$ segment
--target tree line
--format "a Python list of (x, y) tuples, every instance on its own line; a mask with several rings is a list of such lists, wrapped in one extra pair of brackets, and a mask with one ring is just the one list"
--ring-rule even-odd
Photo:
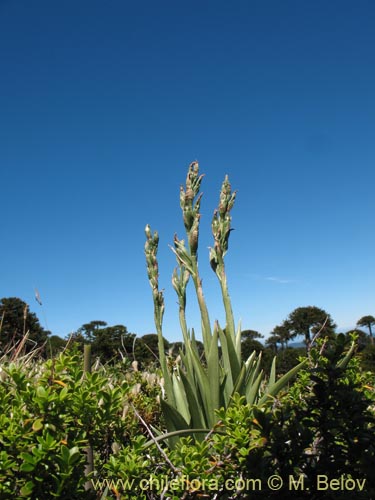
[[(127, 327), (123, 325), (109, 326), (105, 321), (95, 320), (82, 325), (75, 333), (64, 339), (43, 328), (35, 313), (30, 311), (28, 304), (16, 297), (1, 298), (0, 305), (0, 355), (15, 351), (22, 341), (26, 353), (38, 348), (42, 356), (49, 357), (66, 348), (74, 348), (82, 350), (85, 343), (91, 344), (92, 355), (103, 363), (125, 360), (135, 360), (143, 366), (158, 364), (158, 334), (150, 333), (139, 337), (134, 333), (128, 332)], [(265, 340), (263, 334), (254, 330), (241, 331), (243, 356), (246, 358), (254, 350), (264, 353), (265, 364), (276, 354), (281, 362), (285, 364), (285, 369), (296, 363), (299, 355), (309, 349), (315, 337), (334, 338), (337, 327), (330, 315), (324, 310), (315, 306), (295, 308), (281, 324), (276, 326)], [(355, 331), (358, 337), (358, 349), (362, 354), (365, 367), (375, 369), (375, 350), (373, 332), (375, 317), (371, 315), (365, 315), (358, 319)], [(184, 345), (180, 342), (170, 343), (167, 339), (164, 339), (165, 350), (173, 357), (178, 355), (180, 349)], [(305, 345), (304, 349), (290, 349), (290, 342), (297, 338), (302, 338)], [(363, 326), (366, 330), (358, 329)]]

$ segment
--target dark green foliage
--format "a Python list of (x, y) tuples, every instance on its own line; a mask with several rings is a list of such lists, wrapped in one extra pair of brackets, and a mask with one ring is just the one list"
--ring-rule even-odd
[(300, 307), (294, 310), (283, 323), (283, 324), (275, 328), (274, 332), (281, 345), (294, 338), (299, 335), (303, 335), (305, 339), (306, 348), (310, 347), (313, 336), (320, 332), (320, 336), (330, 337), (332, 338), (334, 334), (336, 326), (328, 313), (322, 309), (315, 306), (308, 306), (306, 307)]
[[(316, 492), (316, 479), (318, 475), (325, 475), (332, 478), (351, 475), (354, 479), (366, 479), (366, 490), (362, 496), (356, 491), (356, 498), (373, 498), (375, 491), (375, 483), (372, 471), (375, 455), (375, 430), (374, 410), (369, 409), (374, 403), (374, 395), (369, 386), (366, 390), (366, 380), (361, 376), (357, 359), (352, 359), (346, 369), (340, 362), (343, 358), (345, 347), (345, 337), (341, 335), (324, 349), (323, 342), (319, 342), (318, 348), (311, 351), (311, 365), (309, 369), (300, 371), (297, 381), (286, 396), (274, 406), (272, 413), (256, 414), (266, 444), (263, 448), (250, 452), (248, 458), (248, 474), (254, 478), (261, 468), (265, 475), (278, 474), (284, 478), (284, 484), (288, 485), (288, 477), (304, 475), (304, 487), (309, 489), (309, 493), (285, 491), (289, 498), (320, 498), (329, 499), (348, 498), (348, 492)], [(319, 357), (319, 350), (324, 350), (324, 354)]]
[(28, 332), (28, 337), (24, 347), (25, 352), (29, 352), (33, 349), (42, 347), (45, 343), (49, 332), (44, 330), (39, 321), (35, 313), (30, 312), (29, 307), (25, 302), (18, 298), (14, 297), (2, 298), (0, 301), (0, 350), (5, 351), (17, 345), (24, 337)]
[(256, 351), (257, 353), (264, 352), (264, 347), (262, 343), (254, 339), (248, 338), (244, 340), (243, 340), (241, 344), (241, 354), (243, 359), (248, 359), (252, 352)]
[(363, 330), (358, 329), (354, 329), (349, 331), (345, 334), (349, 340), (353, 334), (357, 337), (358, 351), (359, 352), (363, 350), (370, 342), (370, 338), (369, 337)]
[(74, 332), (73, 334), (68, 337), (66, 347), (67, 349), (76, 351), (83, 352), (84, 347), (83, 347), (86, 342), (87, 344), (87, 341), (84, 336), (79, 330), (78, 332)]
[[(141, 367), (146, 367), (152, 365), (159, 366), (158, 347), (158, 335), (153, 333), (147, 334), (137, 339), (134, 345), (134, 353), (135, 359), (139, 362)], [(170, 347), (169, 342), (163, 337), (164, 349), (165, 353)]]
[(280, 338), (276, 335), (273, 334), (268, 337), (265, 342), (266, 346), (270, 348), (272, 350), (273, 354), (276, 354), (278, 350), (278, 344), (281, 344)]
[(282, 349), (283, 349), (287, 346), (289, 341), (293, 339), (297, 334), (293, 331), (293, 327), (291, 323), (287, 319), (283, 324), (275, 327), (271, 333), (271, 340), (273, 336), (274, 337), (276, 341), (276, 343), (280, 344), (281, 348)]
[(102, 363), (115, 362), (125, 358), (132, 359), (133, 346), (135, 334), (129, 333), (126, 327), (122, 325), (108, 326), (106, 322), (102, 321), (93, 321), (83, 325), (78, 331), (76, 335), (72, 340), (79, 343), (83, 343), (87, 342), (91, 344), (92, 356), (99, 358)]
[(56, 335), (53, 335), (48, 338), (47, 344), (46, 351), (47, 356), (51, 357), (55, 356), (65, 348), (66, 344), (67, 341)]
[(120, 360), (122, 355), (122, 357), (131, 357), (134, 338), (135, 338), (135, 334), (129, 333), (124, 325), (117, 325), (103, 328), (97, 331), (92, 343), (92, 355), (99, 357), (103, 362)]
[(107, 322), (100, 320), (94, 320), (90, 322), (85, 324), (84, 324), (79, 328), (78, 332), (82, 334), (88, 342), (93, 342), (96, 337), (98, 333), (102, 328), (107, 326)]
[(368, 328), (371, 341), (372, 345), (374, 342), (373, 334), (372, 330), (372, 327), (375, 326), (375, 317), (371, 315), (367, 315), (360, 318), (357, 323), (358, 326), (363, 326)]
[(263, 336), (260, 332), (253, 330), (249, 329), (247, 330), (242, 330), (241, 333), (241, 338), (242, 342), (248, 339), (254, 340), (255, 339), (259, 339), (263, 338)]
[(375, 345), (372, 344), (368, 344), (361, 352), (359, 356), (360, 361), (362, 369), (364, 370), (371, 371), (374, 375), (375, 373)]
[[(173, 342), (175, 343), (171, 343), (169, 347), (173, 356), (178, 356), (180, 352), (181, 349), (183, 353), (185, 351), (183, 342)], [(204, 358), (204, 345), (201, 341), (197, 340), (195, 340), (195, 342), (197, 347), (198, 355), (201, 360)]]
[(303, 358), (306, 354), (306, 348), (291, 348), (289, 347), (284, 349), (277, 354), (277, 361), (278, 373), (282, 374), (287, 372), (299, 363), (301, 358)]
[[(159, 366), (158, 347), (158, 335), (153, 333), (138, 337), (133, 333), (129, 333), (126, 327), (122, 325), (107, 326), (107, 322), (96, 320), (83, 325), (78, 330), (69, 340), (68, 344), (68, 348), (76, 347), (79, 351), (83, 351), (83, 344), (88, 343), (91, 345), (92, 358), (98, 358), (102, 364), (111, 363), (127, 360), (129, 363), (135, 360), (138, 362), (140, 368), (145, 368), (149, 366)], [(164, 347), (166, 353), (171, 347), (168, 341), (164, 338)]]
[[(299, 364), (300, 360), (306, 356), (306, 347), (297, 348), (287, 347), (288, 348), (280, 349), (276, 354), (276, 361), (277, 371), (280, 376), (286, 373), (294, 367)], [(263, 347), (262, 356), (262, 367), (267, 374), (270, 371), (275, 354), (275, 350), (269, 346), (267, 347)]]
[(258, 339), (264, 338), (262, 334), (254, 330), (242, 330), (241, 333), (241, 352), (243, 360), (248, 358), (254, 350), (258, 353), (264, 351), (264, 347), (262, 343)]

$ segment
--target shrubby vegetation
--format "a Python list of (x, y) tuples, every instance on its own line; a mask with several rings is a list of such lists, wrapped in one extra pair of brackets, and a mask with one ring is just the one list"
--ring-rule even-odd
[[(321, 499), (375, 498), (375, 478), (372, 471), (375, 460), (375, 354), (372, 331), (375, 319), (368, 315), (359, 319), (357, 326), (367, 328), (337, 335), (335, 323), (326, 311), (312, 306), (298, 308), (276, 327), (263, 344), (260, 332), (235, 328), (224, 263), (231, 229), (230, 211), (236, 198), (226, 177), (222, 186), (218, 207), (211, 221), (214, 243), (210, 253), (210, 263), (221, 288), (226, 324), (210, 323), (197, 262), (202, 177), (195, 162), (189, 168), (185, 186), (179, 194), (187, 240), (173, 239), (177, 265), (173, 275), (173, 285), (178, 297), (182, 342), (171, 344), (163, 337), (164, 298), (159, 288), (157, 253), (159, 236), (147, 226), (145, 253), (153, 300), (156, 332), (139, 338), (122, 325), (109, 326), (106, 322), (97, 320), (85, 324), (69, 339), (63, 340), (45, 331), (23, 301), (17, 298), (1, 299), (0, 304), (0, 398), (2, 409), (0, 416), (0, 499), (30, 499), (37, 500), (57, 498), (66, 499), (223, 499), (270, 498)], [(197, 341), (193, 330), (189, 329), (185, 312), (188, 284), (192, 280), (202, 319), (202, 342)], [(356, 490), (318, 490), (316, 479), (320, 475), (352, 481)], [(305, 347), (290, 347), (290, 341), (302, 335)], [(270, 479), (276, 476), (280, 487), (272, 489)]]
[[(211, 431), (202, 435), (183, 434), (171, 449), (167, 436), (159, 435), (166, 429), (160, 405), (163, 389), (160, 370), (142, 371), (124, 362), (105, 367), (96, 361), (90, 374), (83, 371), (83, 354), (74, 349), (49, 360), (2, 361), (0, 375), (0, 398), (3, 404), (0, 419), (0, 499), (89, 498), (127, 499), (190, 498), (272, 498), (276, 495), (266, 487), (268, 477), (276, 474), (283, 478), (285, 487), (279, 493), (279, 498), (349, 498), (336, 492), (314, 493), (315, 478), (319, 473), (334, 478), (344, 474), (359, 480), (366, 479), (364, 493), (356, 492), (357, 498), (374, 498), (375, 487), (372, 469), (375, 458), (374, 374), (360, 369), (360, 359), (351, 348), (351, 340), (342, 335), (332, 340), (320, 339), (310, 351), (307, 365), (299, 371), (297, 377), (289, 387), (264, 403), (261, 408), (245, 401), (245, 397), (235, 395), (229, 408), (216, 410), (217, 420)], [(289, 477), (304, 478), (305, 492), (288, 490)], [(90, 448), (93, 452), (94, 473), (87, 477), (87, 458)], [(262, 491), (252, 491), (252, 480), (260, 480)], [(97, 489), (85, 489), (94, 483)], [(151, 479), (153, 490), (147, 488)], [(93, 483), (86, 483), (91, 476)]]

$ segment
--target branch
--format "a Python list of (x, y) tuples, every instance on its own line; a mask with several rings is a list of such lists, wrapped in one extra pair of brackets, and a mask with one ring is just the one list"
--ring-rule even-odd
[(178, 474), (180, 473), (179, 469), (176, 468), (170, 460), (164, 450), (162, 449), (157, 440), (153, 434), (150, 428), (145, 421), (137, 411), (134, 406), (135, 405), (131, 404), (133, 410), (136, 416), (140, 421), (146, 429), (151, 438), (151, 439), (155, 444), (161, 454), (174, 473)]

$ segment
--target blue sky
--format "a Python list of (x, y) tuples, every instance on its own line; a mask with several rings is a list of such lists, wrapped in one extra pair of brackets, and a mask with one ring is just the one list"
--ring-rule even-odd
[[(175, 295), (169, 280), (176, 261), (170, 249), (175, 231), (182, 239), (184, 230), (179, 207), (179, 187), (185, 180), (188, 164), (197, 159), (204, 174), (200, 250), (200, 269), (211, 318), (224, 321), (219, 286), (208, 264), (208, 248), (212, 243), (210, 224), (223, 178), (228, 173), (233, 189), (238, 190), (227, 262), (228, 280), (236, 320), (242, 320), (242, 327), (258, 330), (266, 336), (298, 306), (316, 305), (330, 313), (341, 331), (353, 327), (361, 316), (375, 313), (374, 193), (375, 127), (375, 4), (371, 1), (190, 1), (100, 1), (0, 0), (0, 146), (2, 227), (0, 297), (22, 297), (52, 333), (65, 336), (90, 320), (103, 320), (111, 325), (120, 323), (139, 335), (154, 332), (152, 299), (146, 273), (143, 249), (145, 223), (160, 232), (160, 286), (165, 289), (166, 309), (163, 332), (169, 341), (181, 339)], [(188, 297), (188, 323), (199, 333), (199, 319), (192, 287)], [(34, 288), (38, 289), (44, 306), (35, 301)]]

